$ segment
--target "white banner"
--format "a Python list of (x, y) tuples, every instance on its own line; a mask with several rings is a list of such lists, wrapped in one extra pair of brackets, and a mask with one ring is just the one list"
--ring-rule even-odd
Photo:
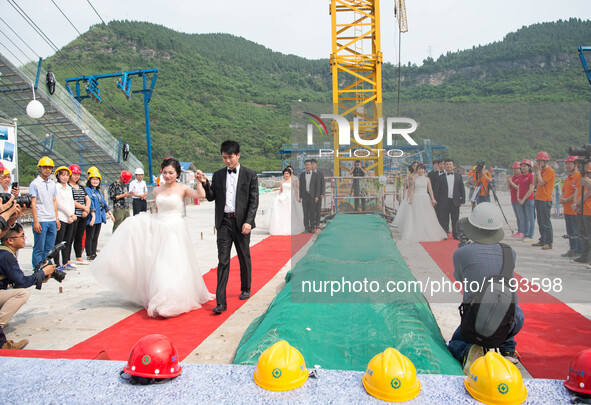
[(15, 147), (16, 143), (16, 135), (14, 126), (0, 126), (0, 161), (4, 166), (7, 169), (11, 171), (13, 170), (17, 163), (17, 151)]

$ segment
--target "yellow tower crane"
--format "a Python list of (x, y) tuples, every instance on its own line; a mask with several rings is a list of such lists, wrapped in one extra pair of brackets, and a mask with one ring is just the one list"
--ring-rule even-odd
[[(358, 120), (359, 138), (363, 140), (377, 139), (378, 118), (382, 117), (382, 56), (380, 38), (380, 23), (379, 0), (331, 0), (330, 11), (332, 26), (332, 53), (330, 59), (333, 93), (333, 114), (345, 117), (350, 122)], [(335, 135), (338, 128), (333, 120), (332, 127), (335, 154), (334, 161), (334, 176), (340, 176), (342, 170), (348, 170), (344, 163), (348, 161), (360, 160), (365, 162), (365, 169), (376, 177), (384, 173), (383, 152), (375, 152), (383, 149), (382, 142), (367, 147), (351, 138), (351, 144), (343, 150)], [(395, 10), (401, 32), (407, 32), (406, 13), (404, 0), (395, 0)]]

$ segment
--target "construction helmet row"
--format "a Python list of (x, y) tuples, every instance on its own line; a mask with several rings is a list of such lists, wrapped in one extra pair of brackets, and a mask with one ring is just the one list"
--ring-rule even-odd
[[(474, 361), (464, 382), (465, 388), (474, 399), (486, 404), (522, 404), (527, 398), (527, 391), (521, 374), (515, 365), (495, 351), (488, 351), (485, 355)], [(414, 364), (409, 359), (394, 348), (388, 348), (371, 359), (362, 380), (363, 386), (369, 394), (381, 400), (393, 402), (403, 402), (413, 399), (419, 394), (421, 387)], [(309, 375), (302, 354), (285, 340), (280, 340), (265, 350), (260, 356), (253, 376), (256, 384), (265, 389), (273, 391), (287, 391), (303, 386)], [(143, 383), (155, 382), (164, 379), (177, 377), (182, 371), (177, 350), (168, 337), (156, 334), (146, 336), (138, 341), (130, 353), (129, 359), (122, 371)], [(565, 387), (579, 395), (586, 396), (591, 395), (591, 349), (586, 349), (579, 353), (571, 363), (568, 376), (564, 383)]]
[[(80, 174), (82, 173), (80, 166), (72, 163), (69, 167), (63, 166), (58, 167), (55, 171), (55, 176), (61, 170), (65, 170), (69, 172), (69, 176), (73, 173)], [(38, 162), (37, 167), (54, 167), (55, 165), (52, 159), (47, 156), (43, 156)], [(96, 177), (102, 180), (100, 172), (96, 166), (90, 166), (87, 171), (87, 178)], [(132, 173), (126, 169), (121, 172), (121, 180), (125, 183), (129, 183), (132, 177)], [(136, 174), (144, 174), (142, 169), (138, 168), (136, 171)], [(4, 171), (3, 167), (0, 171)]]

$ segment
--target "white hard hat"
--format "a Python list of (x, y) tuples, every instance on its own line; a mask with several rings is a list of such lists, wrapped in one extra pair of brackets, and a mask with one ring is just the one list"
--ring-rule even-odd
[(139, 174), (144, 175), (144, 172), (142, 168), (138, 168), (135, 170), (135, 174), (137, 175)]
[(475, 207), (468, 219), (471, 225), (484, 230), (497, 230), (502, 228), (502, 214), (499, 208), (491, 202), (482, 202)]
[(460, 219), (459, 226), (464, 235), (473, 241), (482, 244), (494, 244), (500, 242), (504, 237), (504, 233), (502, 229), (502, 220), (503, 218), (501, 210), (495, 205), (489, 202), (482, 202), (476, 206), (469, 217)]

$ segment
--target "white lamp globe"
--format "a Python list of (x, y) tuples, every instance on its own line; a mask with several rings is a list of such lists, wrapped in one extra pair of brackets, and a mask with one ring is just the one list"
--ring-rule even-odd
[(44, 114), (45, 111), (43, 106), (42, 103), (36, 100), (32, 100), (27, 106), (26, 109), (27, 115), (32, 118), (37, 119), (41, 118)]

